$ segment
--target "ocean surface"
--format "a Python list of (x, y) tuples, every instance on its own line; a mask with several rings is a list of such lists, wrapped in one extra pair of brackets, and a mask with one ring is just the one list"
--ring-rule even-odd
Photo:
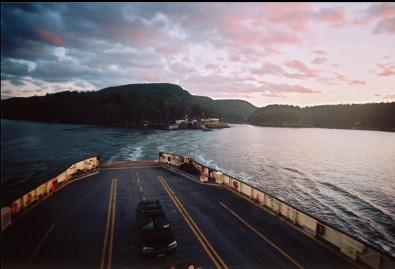
[(125, 128), (111, 128), (81, 125), (36, 123), (32, 122), (1, 120), (1, 176), (2, 206), (15, 198), (65, 169), (70, 164), (93, 155), (101, 154), (103, 161), (157, 159), (160, 150), (189, 156), (200, 162), (247, 181), (252, 184), (347, 232), (384, 250), (395, 256), (395, 133), (386, 132), (311, 128), (280, 128), (258, 127), (247, 125), (232, 125), (232, 128), (206, 132), (191, 130), (176, 131), (144, 130)]

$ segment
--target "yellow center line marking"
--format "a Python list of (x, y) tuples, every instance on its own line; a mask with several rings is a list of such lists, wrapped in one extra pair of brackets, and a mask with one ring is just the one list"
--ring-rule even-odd
[(163, 177), (159, 176), (158, 175), (158, 179), (171, 199), (178, 209), (190, 228), (197, 238), (198, 240), (217, 268), (222, 268), (226, 269), (228, 268), (222, 259), (215, 250), (201, 231), (197, 225), (193, 220), (185, 208), (176, 196), (172, 190)]
[(41, 248), (44, 242), (49, 235), (53, 229), (54, 228), (54, 224), (52, 224), (49, 229), (44, 236), (37, 246), (33, 253), (30, 257), (25, 264), (25, 266), (29, 265), (36, 256)]
[(111, 208), (113, 192), (114, 183), (114, 179), (113, 178), (111, 185), (110, 191), (109, 202), (108, 210), (106, 227), (104, 241), (103, 245), (101, 261), (100, 265), (100, 269), (104, 269), (104, 262), (105, 258), (107, 241), (109, 228), (110, 222), (111, 212)]
[[(105, 234), (102, 252), (100, 267), (100, 269), (104, 269), (105, 265), (105, 259), (108, 247), (107, 245), (109, 234), (110, 229), (111, 231), (110, 246), (109, 252), (110, 250), (112, 255), (112, 244), (114, 229), (115, 205), (116, 191), (117, 179), (113, 179), (111, 185), (109, 197), (109, 201), (107, 219)], [(109, 264), (108, 262), (109, 267), (107, 268), (110, 268), (111, 264), (111, 257), (109, 254)]]
[(112, 215), (111, 226), (110, 243), (109, 248), (108, 265), (107, 269), (111, 269), (112, 263), (112, 257), (113, 241), (115, 225), (115, 217), (116, 205), (116, 201), (117, 191), (116, 193), (117, 187), (117, 179), (115, 179), (114, 188), (113, 200), (112, 207)]
[(180, 207), (180, 206), (177, 201), (176, 201), (172, 195), (171, 190), (169, 190), (165, 184), (162, 180), (164, 180), (160, 177), (158, 177), (158, 178), (160, 182), (171, 199), (176, 206), (186, 222), (193, 232), (202, 246), (209, 256), (214, 263), (216, 267), (220, 269), (221, 267), (214, 257), (211, 253), (210, 251), (203, 240), (200, 235), (193, 226), (188, 218)]
[(236, 213), (224, 204), (225, 203), (220, 202), (219, 203), (240, 221), (253, 231), (260, 237), (263, 239), (284, 256), (288, 259), (299, 268), (304, 269), (304, 267), (297, 262), (284, 251), (279, 247), (262, 234), (246, 221), (243, 219)]

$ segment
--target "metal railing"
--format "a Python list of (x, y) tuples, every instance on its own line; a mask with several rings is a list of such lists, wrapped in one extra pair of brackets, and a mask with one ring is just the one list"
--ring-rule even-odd
[(333, 226), (290, 204), (283, 200), (267, 193), (266, 192), (243, 181), (220, 171), (197, 162), (191, 158), (171, 153), (159, 152), (159, 162), (162, 164), (170, 164), (171, 166), (180, 167), (183, 163), (188, 163), (194, 166), (201, 174), (200, 180), (207, 183), (207, 178), (211, 178), (217, 183), (233, 191), (254, 202), (259, 206), (271, 211), (274, 215), (279, 217), (286, 221), (302, 232), (321, 241), (350, 259), (359, 262), (372, 268), (382, 269), (391, 268), (395, 268), (395, 261), (391, 254), (385, 253), (381, 250), (345, 232), (340, 230)]
[(2, 231), (11, 225), (14, 218), (29, 208), (34, 204), (39, 201), (44, 199), (60, 188), (76, 178), (76, 176), (85, 174), (90, 171), (97, 169), (100, 165), (100, 156), (95, 156), (90, 158), (82, 160), (69, 166), (68, 168), (61, 173), (55, 177), (43, 183), (34, 189), (25, 194), (12, 202), (9, 206), (3, 207), (1, 210), (1, 227)]

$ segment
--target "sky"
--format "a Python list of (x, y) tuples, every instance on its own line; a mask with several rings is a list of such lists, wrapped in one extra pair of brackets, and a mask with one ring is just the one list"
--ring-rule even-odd
[(177, 3), (35, 4), (5, 4), (1, 3), (1, 99), (38, 95), (63, 91), (93, 91), (112, 86), (135, 83), (165, 82), (178, 84), (192, 94), (208, 96), (217, 99), (244, 99), (258, 106), (273, 104), (288, 104), (304, 106), (324, 104), (380, 102), (395, 101), (395, 3)]

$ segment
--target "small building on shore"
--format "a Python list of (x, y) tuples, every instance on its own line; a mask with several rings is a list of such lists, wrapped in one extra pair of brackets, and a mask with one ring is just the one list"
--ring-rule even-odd
[(201, 123), (203, 124), (205, 124), (209, 123), (208, 124), (212, 123), (213, 124), (220, 123), (220, 119), (218, 118), (203, 118), (202, 120), (201, 118)]
[(218, 118), (204, 118), (206, 119), (201, 119), (200, 124), (206, 127), (207, 128), (213, 129), (218, 128), (230, 128), (230, 127), (227, 123), (223, 122)]
[(183, 124), (187, 124), (188, 122), (188, 120), (186, 119), (182, 119), (180, 120), (176, 120), (176, 124), (178, 125)]
[(197, 118), (190, 119), (186, 117), (185, 119), (180, 119), (175, 121), (175, 124), (169, 124), (168, 127), (169, 130), (184, 129), (200, 129), (204, 130), (218, 128), (229, 128), (230, 126), (226, 123), (222, 122), (221, 119), (217, 118), (211, 118), (195, 119)]
[(179, 124), (169, 124), (168, 126), (168, 130), (175, 130), (179, 129)]

